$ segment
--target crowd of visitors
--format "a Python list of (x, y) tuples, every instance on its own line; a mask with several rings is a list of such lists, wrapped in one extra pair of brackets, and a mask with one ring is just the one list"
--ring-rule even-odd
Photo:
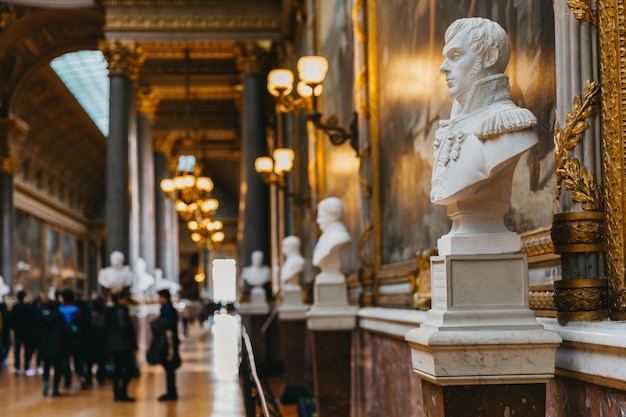
[[(13, 350), (13, 370), (15, 374), (30, 377), (41, 374), (43, 383), (42, 392), (43, 396), (60, 397), (63, 393), (61, 389), (69, 390), (78, 385), (82, 390), (111, 383), (114, 401), (123, 402), (136, 401), (127, 393), (130, 380), (139, 374), (137, 359), (137, 331), (129, 313), (130, 293), (128, 287), (111, 295), (108, 305), (103, 297), (97, 296), (87, 302), (80, 294), (69, 289), (57, 292), (54, 298), (29, 300), (26, 291), (17, 291), (15, 303), (9, 307), (0, 299), (0, 371), (8, 371), (7, 359), (11, 346)], [(171, 301), (169, 290), (159, 290), (160, 315), (150, 323), (152, 340), (148, 355), (148, 363), (162, 365), (165, 370), (166, 393), (159, 397), (159, 401), (173, 401), (178, 399), (175, 371), (181, 364), (178, 348), (178, 313)], [(78, 382), (74, 383), (72, 378), (77, 378)]]

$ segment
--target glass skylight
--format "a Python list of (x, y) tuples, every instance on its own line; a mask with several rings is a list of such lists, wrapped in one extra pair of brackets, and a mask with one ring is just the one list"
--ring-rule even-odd
[(109, 81), (107, 63), (101, 51), (81, 51), (67, 54), (53, 60), (50, 64), (52, 68), (74, 96), (104, 135), (108, 138), (109, 128)]

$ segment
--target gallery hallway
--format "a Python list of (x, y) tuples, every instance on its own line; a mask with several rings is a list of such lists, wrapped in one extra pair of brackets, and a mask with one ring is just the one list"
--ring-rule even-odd
[(2, 397), (0, 404), (0, 416), (5, 417), (32, 417), (46, 415), (77, 417), (133, 417), (137, 416), (154, 417), (237, 417), (246, 415), (237, 372), (238, 351), (238, 321), (234, 316), (216, 316), (216, 322), (210, 329), (192, 325), (189, 336), (181, 343), (182, 366), (177, 372), (178, 387), (180, 398), (177, 402), (161, 403), (156, 398), (164, 392), (164, 375), (161, 366), (141, 366), (141, 377), (131, 380), (129, 394), (138, 400), (134, 403), (113, 402), (110, 381), (103, 385), (80, 391), (75, 377), (73, 389), (62, 392), (62, 398), (42, 397), (42, 383), (40, 375), (30, 377), (14, 374), (11, 362), (8, 369), (0, 373), (0, 390)]

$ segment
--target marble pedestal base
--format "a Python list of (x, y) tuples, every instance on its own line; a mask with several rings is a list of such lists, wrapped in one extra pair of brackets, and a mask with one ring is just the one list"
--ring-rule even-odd
[(265, 314), (269, 313), (270, 309), (269, 305), (266, 300), (265, 293), (264, 289), (253, 288), (251, 294), (249, 303), (241, 303), (238, 308), (238, 311), (242, 314)]
[(546, 389), (545, 384), (515, 384), (493, 385), (471, 385), (441, 386), (422, 380), (422, 386), (424, 414), (431, 417), (497, 416), (545, 417), (546, 408)]
[(331, 330), (352, 330), (356, 325), (356, 317), (357, 307), (348, 305), (347, 286), (345, 282), (327, 283), (322, 283), (316, 282), (314, 288), (314, 304), (308, 312), (307, 317), (308, 329), (316, 331)]
[(439, 385), (452, 385), (542, 383), (553, 377), (555, 365), (555, 352), (562, 339), (557, 333), (545, 330), (536, 320), (533, 312), (528, 307), (528, 285), (526, 256), (521, 254), (499, 255), (450, 255), (431, 258), (432, 292), (432, 308), (427, 314), (427, 318), (420, 328), (409, 331), (405, 337), (411, 348), (413, 370), (423, 379)]
[(299, 286), (293, 288), (285, 287), (282, 291), (282, 302), (278, 308), (278, 313), (280, 321), (295, 320), (306, 320), (306, 314), (310, 306), (302, 302), (302, 290)]
[(287, 320), (280, 318), (281, 344), (285, 365), (284, 384), (281, 390), (280, 397), (281, 404), (297, 404), (300, 398), (313, 392), (312, 385), (312, 359), (308, 328), (303, 312), (301, 320), (291, 318)]
[(314, 288), (314, 304), (307, 314), (307, 328), (312, 331), (312, 343), (317, 412), (318, 417), (344, 417), (350, 415), (351, 379), (351, 345), (352, 331), (356, 326), (356, 319), (357, 307), (348, 304), (347, 287), (344, 279), (340, 282), (316, 281)]

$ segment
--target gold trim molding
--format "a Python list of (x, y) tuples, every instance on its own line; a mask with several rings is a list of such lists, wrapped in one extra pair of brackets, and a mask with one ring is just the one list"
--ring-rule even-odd
[(622, 122), (625, 118), (626, 100), (626, 50), (623, 46), (626, 42), (626, 22), (624, 18), (625, 0), (598, 0), (598, 14), (600, 45), (600, 70), (602, 86), (601, 94), (602, 118), (602, 161), (607, 235), (605, 240), (606, 246), (607, 273), (609, 281), (609, 306), (612, 318), (626, 314), (626, 291), (624, 277), (625, 269), (624, 226), (626, 219), (623, 195), (625, 184), (624, 178), (626, 147), (626, 125)]

